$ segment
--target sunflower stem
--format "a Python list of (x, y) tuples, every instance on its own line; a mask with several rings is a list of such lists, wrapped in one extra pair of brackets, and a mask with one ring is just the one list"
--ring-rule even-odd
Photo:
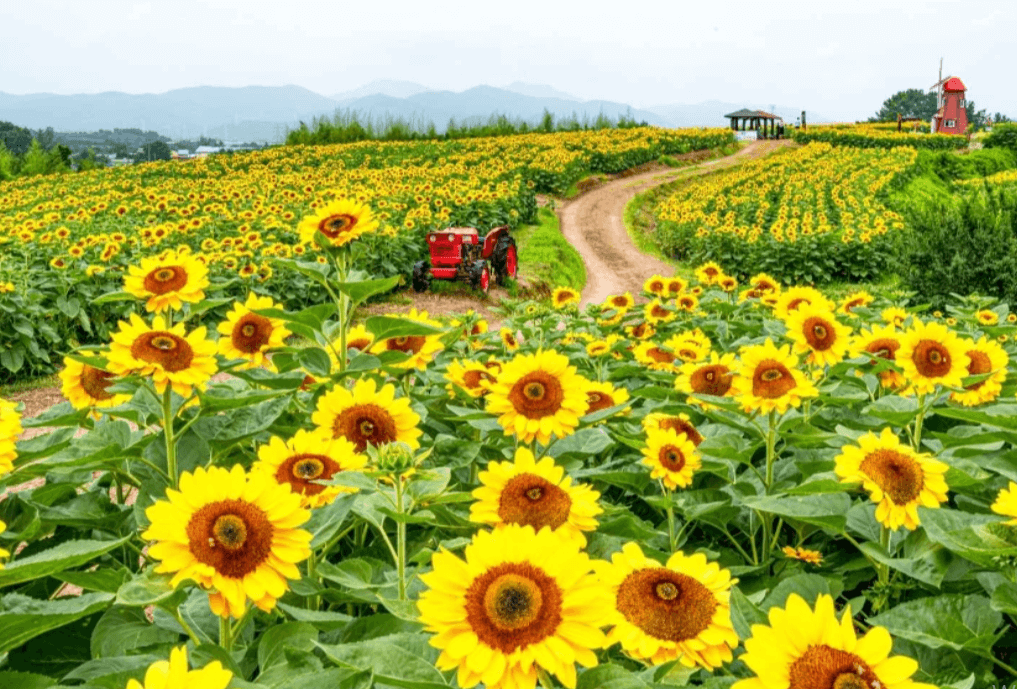
[(766, 436), (766, 469), (765, 486), (767, 495), (769, 494), (773, 481), (775, 458), (776, 432), (776, 410), (769, 411), (768, 428)]
[[(397, 560), (399, 601), (406, 601), (406, 579), (405, 575), (406, 553), (406, 523), (400, 519), (397, 523)], [(398, 515), (403, 516), (404, 507), (402, 477), (397, 475), (395, 478), (396, 510)]]
[[(890, 542), (891, 532), (889, 528), (881, 524), (880, 531), (880, 545), (886, 551), (888, 558), (890, 555)], [(878, 577), (880, 584), (886, 585), (889, 581), (889, 565), (884, 563), (879, 563), (878, 570)]]
[(924, 393), (918, 396), (918, 413), (915, 420), (915, 428), (913, 438), (914, 448), (916, 452), (921, 452), (921, 439), (923, 423), (926, 410)]
[(227, 617), (220, 617), (219, 622), (219, 644), (228, 654), (232, 649), (233, 641), (231, 635), (231, 627), (228, 615)]
[[(314, 584), (318, 584), (318, 578), (316, 574), (316, 556), (314, 550), (312, 549), (307, 560), (307, 576)], [(319, 595), (315, 594), (309, 597), (308, 600), (307, 606), (309, 610), (318, 610), (320, 603)]]
[(196, 646), (200, 646), (201, 642), (191, 627), (185, 621), (178, 608), (174, 610), (174, 617), (194, 644)]
[(173, 429), (174, 417), (172, 411), (172, 388), (168, 383), (164, 391), (162, 400), (163, 418), (163, 426), (166, 448), (167, 472), (171, 487), (176, 488), (178, 485), (178, 479), (176, 455), (176, 439)]
[(663, 496), (667, 501), (666, 513), (668, 522), (668, 529), (670, 549), (672, 555), (676, 549), (675, 519), (672, 496), (662, 481), (658, 481)]

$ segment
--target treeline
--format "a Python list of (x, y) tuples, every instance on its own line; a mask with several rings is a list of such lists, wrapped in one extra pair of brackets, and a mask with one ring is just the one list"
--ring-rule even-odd
[(439, 132), (433, 121), (426, 122), (387, 115), (378, 119), (351, 110), (337, 110), (333, 117), (314, 118), (310, 126), (301, 121), (299, 129), (287, 131), (286, 145), (312, 145), (346, 143), (369, 140), (394, 141), (433, 140), (448, 140), (478, 137), (504, 136), (538, 132), (544, 133), (647, 126), (646, 122), (636, 122), (635, 118), (622, 116), (615, 120), (601, 113), (591, 121), (587, 115), (580, 119), (577, 114), (557, 120), (546, 108), (540, 122), (530, 123), (520, 118), (511, 118), (503, 114), (492, 114), (485, 122), (479, 118), (469, 118), (458, 124), (452, 117), (443, 131)]
[(52, 174), (70, 171), (75, 168), (82, 171), (105, 166), (105, 162), (97, 159), (94, 151), (89, 151), (72, 163), (73, 150), (65, 144), (56, 142), (56, 135), (52, 128), (35, 132), (8, 122), (0, 121), (0, 181), (6, 181), (21, 176), (30, 176)]

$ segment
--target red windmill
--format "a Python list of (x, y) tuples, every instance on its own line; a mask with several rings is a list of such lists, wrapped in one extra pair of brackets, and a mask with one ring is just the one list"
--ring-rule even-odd
[(968, 123), (966, 108), (965, 86), (959, 78), (954, 76), (950, 76), (945, 79), (941, 78), (930, 90), (935, 89), (937, 93), (937, 111), (933, 117), (932, 131), (947, 134), (964, 134)]

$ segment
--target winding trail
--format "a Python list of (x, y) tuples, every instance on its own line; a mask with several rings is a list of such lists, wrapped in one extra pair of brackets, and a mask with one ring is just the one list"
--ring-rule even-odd
[(581, 305), (603, 302), (610, 295), (628, 292), (638, 296), (646, 279), (655, 274), (669, 276), (674, 273), (671, 266), (638, 250), (627, 233), (623, 218), (625, 206), (636, 194), (658, 185), (684, 178), (690, 178), (738, 165), (746, 161), (764, 156), (791, 144), (790, 140), (755, 141), (732, 155), (676, 170), (654, 171), (613, 180), (564, 204), (558, 212), (561, 230), (566, 238), (583, 257), (587, 273), (587, 283), (582, 293)]

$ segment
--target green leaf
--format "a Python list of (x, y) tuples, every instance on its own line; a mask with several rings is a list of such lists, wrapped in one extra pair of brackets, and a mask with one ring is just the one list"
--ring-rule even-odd
[(1012, 616), (1017, 616), (1017, 584), (1010, 582), (1003, 582), (992, 592), (991, 603), (991, 607), (995, 610), (1008, 614)]
[(368, 317), (365, 323), (366, 329), (374, 335), (376, 341), (397, 337), (402, 337), (436, 335), (443, 334), (445, 330), (406, 318), (380, 316)]
[(0, 587), (8, 586), (33, 580), (82, 565), (126, 543), (134, 535), (129, 535), (120, 539), (111, 541), (84, 540), (74, 541), (66, 541), (54, 547), (8, 564), (0, 572)]
[(800, 574), (783, 579), (773, 588), (760, 604), (759, 609), (765, 613), (772, 607), (786, 607), (787, 598), (794, 593), (802, 597), (809, 605), (814, 607), (816, 600), (821, 593), (831, 595), (836, 598), (843, 586), (838, 586), (836, 590), (832, 589), (830, 580), (817, 574)]
[(798, 496), (770, 496), (748, 497), (743, 499), (744, 505), (750, 508), (806, 523), (811, 524), (840, 533), (844, 531), (846, 524), (846, 516), (851, 504), (851, 498), (845, 493)]
[(264, 671), (273, 666), (285, 662), (284, 649), (289, 648), (295, 648), (302, 651), (308, 652), (312, 651), (318, 638), (318, 630), (311, 624), (304, 622), (287, 622), (269, 627), (261, 637), (259, 642), (257, 654), (259, 668)]
[(886, 565), (928, 585), (939, 588), (954, 559), (948, 550), (938, 547), (926, 550), (921, 556), (912, 558), (897, 558), (889, 557), (885, 551), (879, 545), (867, 540), (861, 544), (862, 552), (878, 562)]
[[(304, 608), (279, 602), (277, 607), (298, 621), (308, 623), (321, 631), (328, 632), (346, 627), (354, 618), (342, 613), (327, 611), (308, 610)], [(370, 617), (377, 617), (377, 614)]]
[(121, 587), (130, 576), (130, 571), (126, 569), (117, 569), (101, 568), (94, 571), (68, 571), (56, 573), (50, 576), (83, 589), (116, 594)]
[(990, 600), (983, 596), (954, 594), (919, 599), (906, 602), (867, 620), (868, 624), (884, 626), (895, 637), (903, 638), (934, 649), (945, 648), (957, 651), (968, 650), (988, 654), (998, 637), (996, 633), (1002, 622), (1002, 615), (991, 607)]
[(756, 624), (768, 624), (768, 617), (744, 595), (737, 586), (731, 589), (730, 598), (731, 619), (736, 632), (741, 640), (751, 637), (751, 625)]
[(931, 541), (938, 543), (953, 552), (984, 567), (995, 567), (993, 560), (998, 557), (1017, 557), (1017, 544), (1015, 536), (1009, 528), (1001, 524), (1001, 517), (981, 514), (974, 514), (946, 508), (938, 509), (921, 509), (919, 513), (922, 525)]
[(310, 346), (297, 351), (297, 359), (301, 366), (308, 371), (311, 375), (322, 378), (327, 377), (331, 374), (331, 360), (326, 351), (319, 347)]
[(348, 282), (344, 283), (340, 282), (334, 283), (334, 286), (341, 292), (349, 296), (355, 306), (361, 303), (372, 296), (388, 292), (398, 285), (401, 279), (402, 275), (396, 275), (391, 277), (355, 282)]
[(888, 395), (877, 400), (865, 409), (863, 413), (888, 421), (895, 426), (904, 427), (911, 423), (917, 416), (919, 409), (917, 400), (913, 397), (902, 397), (894, 395)]
[(612, 445), (613, 441), (603, 426), (582, 428), (573, 434), (553, 443), (546, 453), (555, 458), (567, 453), (573, 453), (589, 455), (600, 453)]
[(63, 680), (80, 680), (88, 682), (85, 687), (110, 687), (116, 689), (124, 687), (129, 679), (142, 680), (151, 663), (168, 660), (164, 655), (145, 654), (119, 657), (102, 658), (89, 661), (80, 665), (64, 676)]
[(0, 687), (7, 689), (48, 689), (51, 687), (57, 687), (55, 679), (39, 674), (19, 672), (0, 671)]
[(576, 689), (651, 689), (652, 685), (642, 680), (631, 671), (621, 666), (613, 664), (602, 664), (584, 671), (578, 676)]
[(178, 634), (161, 628), (150, 623), (141, 608), (112, 607), (105, 612), (94, 628), (91, 641), (91, 653), (93, 658), (104, 658), (128, 655), (135, 649), (158, 644), (167, 644), (176, 642), (180, 639)]
[(19, 594), (9, 594), (0, 598), (0, 653), (19, 647), (30, 639), (105, 609), (113, 600), (113, 595), (94, 593), (72, 598), (49, 601), (42, 601)]
[(95, 305), (99, 305), (121, 301), (140, 301), (138, 297), (126, 291), (119, 291), (105, 294), (95, 299), (91, 300), (91, 304)]
[(366, 641), (336, 645), (317, 644), (318, 648), (331, 660), (342, 667), (372, 671), (377, 681), (408, 689), (428, 689), (447, 686), (444, 677), (433, 665), (439, 652), (428, 644), (429, 634), (396, 634)]
[(116, 605), (139, 607), (166, 603), (174, 599), (182, 599), (187, 595), (185, 590), (176, 590), (171, 584), (172, 574), (156, 574), (151, 567), (133, 579), (124, 583), (116, 593)]

